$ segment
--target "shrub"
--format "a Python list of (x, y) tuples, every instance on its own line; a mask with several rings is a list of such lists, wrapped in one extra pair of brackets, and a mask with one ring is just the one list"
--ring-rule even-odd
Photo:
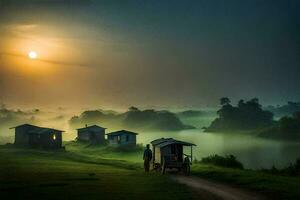
[(288, 167), (282, 170), (284, 172), (291, 176), (299, 176), (300, 174), (300, 158), (299, 158), (294, 162), (296, 163), (291, 163)]
[(300, 174), (300, 158), (298, 158), (294, 163), (290, 163), (289, 166), (286, 167), (281, 169), (278, 169), (274, 166), (273, 165), (271, 169), (262, 169), (263, 172), (279, 175), (297, 176), (299, 176)]
[(202, 158), (201, 161), (202, 163), (206, 163), (215, 165), (224, 167), (233, 168), (243, 169), (243, 164), (237, 160), (235, 156), (231, 155), (227, 155), (224, 157), (216, 154), (206, 157)]

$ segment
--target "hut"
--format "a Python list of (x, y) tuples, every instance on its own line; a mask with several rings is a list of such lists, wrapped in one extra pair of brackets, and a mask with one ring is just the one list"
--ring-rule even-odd
[(136, 136), (139, 134), (137, 133), (125, 130), (122, 130), (113, 132), (107, 134), (107, 138), (109, 142), (109, 144), (114, 145), (130, 145), (135, 146), (136, 144)]
[[(158, 139), (151, 142), (153, 150), (153, 156), (152, 160), (154, 169), (162, 169), (163, 173), (164, 173), (166, 168), (176, 168), (179, 170), (183, 169), (186, 173), (189, 173), (190, 168), (189, 166), (192, 162), (193, 157), (192, 150), (193, 146), (197, 146), (195, 144), (187, 142), (176, 140), (172, 138), (160, 138), (162, 139)], [(184, 146), (186, 146), (190, 147), (190, 155), (184, 153)]]
[(48, 128), (40, 127), (28, 124), (25, 124), (10, 128), (15, 130), (15, 140), (14, 144), (17, 146), (24, 146), (33, 148), (54, 149), (58, 149), (62, 148), (62, 133), (63, 131), (51, 128)]
[(95, 144), (100, 144), (105, 142), (105, 129), (107, 129), (96, 125), (88, 126), (87, 125), (83, 128), (81, 128), (77, 129), (77, 140), (80, 141), (89, 142)]

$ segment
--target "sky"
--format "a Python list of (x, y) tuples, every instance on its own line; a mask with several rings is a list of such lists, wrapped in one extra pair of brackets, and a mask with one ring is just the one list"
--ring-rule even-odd
[[(58, 106), (126, 108), (131, 105), (146, 107), (184, 107), (197, 108), (205, 106), (217, 106), (220, 97), (227, 96), (234, 101), (257, 97), (265, 104), (282, 104), (288, 101), (300, 101), (300, 11), (300, 0), (186, 0), (172, 0), (156, 1), (150, 0), (0, 0), (0, 100), (6, 104), (25, 107)], [(31, 51), (38, 53), (38, 59), (32, 60), (26, 55)]]

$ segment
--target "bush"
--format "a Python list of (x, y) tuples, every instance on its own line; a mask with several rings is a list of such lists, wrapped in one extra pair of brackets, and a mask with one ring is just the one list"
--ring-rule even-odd
[(290, 163), (290, 165), (282, 169), (278, 169), (274, 166), (273, 165), (271, 169), (262, 169), (263, 172), (279, 175), (297, 176), (300, 176), (300, 158), (298, 158), (294, 163)]
[(224, 157), (216, 154), (206, 157), (202, 158), (201, 161), (202, 163), (206, 163), (215, 165), (224, 167), (233, 168), (243, 169), (243, 164), (237, 160), (235, 156), (231, 155), (227, 155)]
[(299, 158), (294, 162), (296, 163), (291, 163), (288, 167), (282, 170), (284, 172), (291, 176), (299, 176), (300, 174), (300, 158)]

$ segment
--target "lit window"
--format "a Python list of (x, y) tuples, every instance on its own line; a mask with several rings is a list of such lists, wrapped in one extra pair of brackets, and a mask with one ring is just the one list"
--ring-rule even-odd
[(53, 140), (56, 140), (56, 136), (57, 135), (53, 134)]

